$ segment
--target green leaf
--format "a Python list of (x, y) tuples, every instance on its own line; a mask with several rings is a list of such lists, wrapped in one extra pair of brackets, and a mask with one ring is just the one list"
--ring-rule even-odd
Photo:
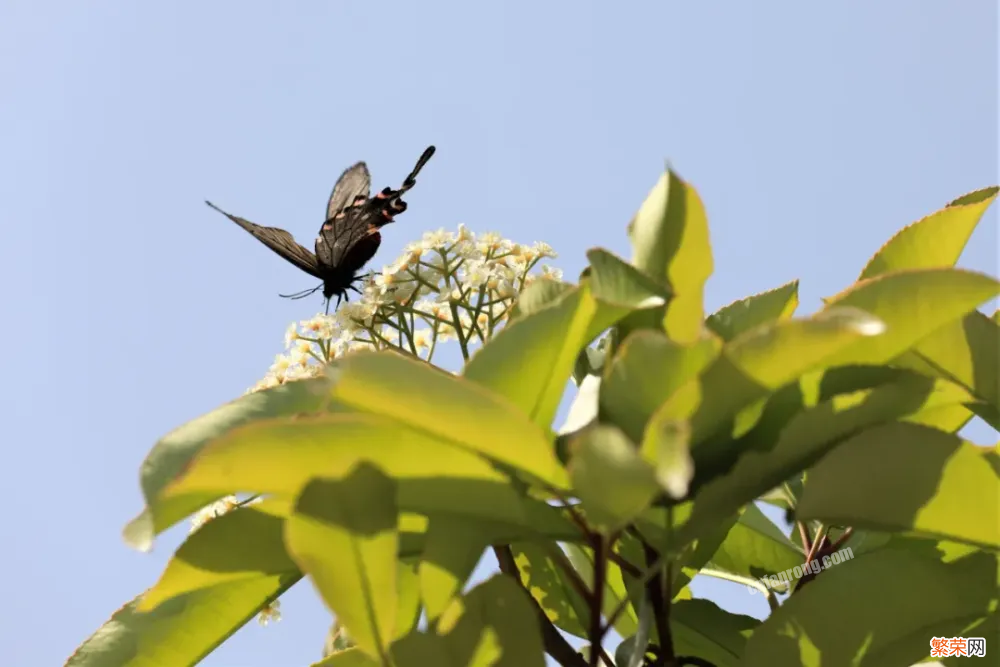
[(350, 631), (352, 639), (360, 650), (373, 657), (383, 657), (396, 629), (399, 592), (397, 587), (398, 515), (395, 482), (371, 464), (363, 463), (353, 468), (347, 476), (338, 480), (314, 480), (304, 488), (296, 503), (295, 511), (286, 522), (286, 541), (295, 561), (309, 575), (325, 603)]
[(730, 303), (707, 318), (706, 326), (725, 341), (729, 341), (741, 334), (760, 325), (790, 318), (798, 305), (798, 279), (776, 288)]
[(370, 657), (356, 647), (352, 647), (345, 650), (334, 653), (317, 662), (312, 664), (311, 667), (383, 667), (379, 660)]
[(578, 637), (585, 638), (587, 633), (586, 624), (589, 618), (589, 611), (586, 600), (575, 589), (554, 559), (560, 558), (569, 566), (569, 561), (558, 546), (552, 545), (552, 551), (559, 550), (554, 555), (535, 542), (520, 542), (510, 545), (519, 571), (522, 585), (533, 597), (551, 622), (561, 629)]
[(483, 552), (490, 544), (492, 537), (488, 530), (480, 528), (476, 522), (460, 517), (441, 514), (431, 518), (427, 535), (426, 547), (419, 566), (420, 587), (428, 619), (433, 622), (446, 609), (454, 597), (459, 593), (473, 571)]
[[(594, 338), (626, 313), (627, 309), (600, 304), (595, 301), (588, 286), (584, 284), (562, 296), (555, 304), (512, 321), (472, 357), (463, 370), (464, 378), (504, 397), (539, 427), (549, 429), (579, 354)], [(507, 449), (519, 437), (503, 426), (498, 428), (494, 437), (506, 443)], [(533, 442), (527, 445), (543, 450), (534, 456), (544, 454), (554, 457), (551, 445), (538, 445)], [(553, 471), (547, 469), (541, 479), (561, 481)], [(473, 415), (468, 418), (470, 423), (481, 424), (479, 418)], [(486, 425), (476, 427), (482, 432), (486, 430)]]
[(711, 566), (733, 574), (755, 578), (784, 571), (804, 563), (804, 555), (752, 501), (746, 505), (737, 522), (730, 530), (722, 544), (712, 556), (709, 562)]
[(755, 630), (746, 645), (743, 664), (747, 667), (855, 665), (859, 667), (885, 667), (891, 665), (908, 665), (928, 657), (930, 637), (982, 636), (965, 630), (985, 616), (998, 603), (996, 581), (997, 561), (995, 556), (981, 552), (955, 562), (946, 564), (924, 556), (899, 550), (880, 550), (824, 570), (808, 585), (798, 590)]
[(707, 219), (701, 200), (694, 188), (683, 181), (671, 170), (667, 169), (647, 197), (629, 226), (629, 232), (633, 247), (633, 265), (653, 278), (663, 278), (673, 294), (664, 321), (664, 328), (670, 338), (679, 342), (689, 342), (699, 338), (704, 319), (703, 304), (704, 284), (713, 271), (713, 265)]
[[(340, 622), (335, 619), (328, 632), (324, 647), (323, 656), (324, 658), (332, 654), (346, 651), (355, 647), (346, 629)], [(371, 660), (366, 655), (365, 660)], [(360, 656), (365, 654), (357, 652)]]
[[(219, 441), (246, 437), (262, 424), (309, 422), (317, 410), (335, 411), (335, 418), (366, 418), (370, 421), (353, 425), (331, 421), (319, 438), (344, 446), (358, 436), (377, 447), (391, 431), (392, 446), (399, 447), (399, 440), (412, 446), (409, 458), (417, 457), (416, 448), (426, 446), (465, 449), (502, 461), (559, 489), (569, 483), (546, 434), (506, 401), (468, 382), (421, 362), (390, 353), (358, 353), (346, 358), (332, 373), (334, 380), (305, 380), (247, 396), (176, 431), (159, 442), (144, 464), (143, 480), (148, 509), (126, 527), (126, 539), (139, 548), (151, 544), (152, 535), (234, 489), (225, 483), (226, 475), (217, 471), (201, 481), (197, 492), (188, 479), (196, 462)], [(242, 471), (268, 485), (271, 471), (246, 461)], [(362, 433), (379, 413), (385, 417), (374, 433)], [(263, 438), (255, 443), (269, 449), (280, 444)], [(304, 457), (318, 446), (315, 442), (301, 446)], [(299, 485), (309, 478), (300, 474), (294, 482)], [(268, 415), (285, 416), (269, 423)], [(294, 495), (299, 487), (283, 489)], [(428, 466), (434, 461), (423, 454)], [(337, 433), (342, 424), (348, 431)], [(237, 490), (255, 489), (252, 485)]]
[(722, 343), (710, 333), (692, 344), (681, 344), (668, 339), (661, 331), (639, 330), (629, 334), (617, 351), (603, 380), (600, 401), (603, 419), (617, 425), (636, 443), (642, 440), (647, 422), (658, 407), (687, 382), (696, 377), (718, 357)]
[[(651, 507), (636, 520), (636, 528), (646, 541), (660, 553), (675, 554), (673, 559), (676, 566), (671, 586), (671, 591), (682, 591), (688, 584), (710, 560), (717, 551), (738, 519), (742, 508), (738, 508), (729, 517), (724, 517), (697, 537), (682, 544), (678, 542), (675, 536), (676, 529), (687, 522), (692, 512), (693, 502), (688, 501), (668, 507), (658, 506)], [(668, 530), (667, 525), (673, 526)]]
[(242, 425), (258, 419), (293, 415), (321, 409), (328, 391), (329, 381), (323, 378), (290, 383), (241, 397), (176, 429), (158, 441), (146, 458), (142, 467), (141, 484), (147, 508), (125, 527), (123, 535), (126, 543), (139, 550), (148, 551), (152, 546), (154, 537), (180, 519), (218, 499), (225, 493), (209, 493), (194, 497), (177, 498), (169, 502), (160, 502), (160, 494), (177, 476), (181, 475), (193, 457), (211, 441)]
[(971, 312), (961, 319), (947, 324), (923, 339), (894, 363), (961, 384), (984, 403), (971, 406), (975, 412), (996, 429), (1000, 430), (1000, 326), (977, 310)]
[[(761, 326), (739, 336), (724, 347), (722, 355), (702, 374), (684, 385), (657, 409), (655, 420), (690, 420), (692, 451), (697, 470), (710, 460), (724, 467), (735, 453), (699, 446), (704, 440), (718, 431), (739, 413), (783, 386), (810, 371), (825, 367), (830, 356), (860, 339), (878, 333), (880, 323), (854, 308), (817, 314), (808, 318), (779, 321)], [(759, 416), (759, 410), (751, 413), (748, 423), (737, 421), (733, 429), (735, 438), (749, 430)], [(652, 452), (643, 452), (644, 457), (651, 461)]]
[[(730, 469), (704, 483), (695, 493), (693, 510), (689, 519), (676, 533), (676, 539), (682, 544), (698, 536), (751, 500), (773, 488), (796, 473), (812, 465), (851, 435), (867, 427), (891, 421), (926, 410), (967, 402), (970, 396), (959, 387), (944, 381), (906, 376), (904, 380), (888, 383), (872, 389), (840, 394), (796, 415), (783, 431), (777, 443), (768, 450), (752, 450), (744, 452)], [(700, 470), (695, 450), (696, 470)]]
[[(965, 442), (956, 436), (915, 424), (891, 423), (863, 432), (839, 447), (813, 467), (797, 512), (797, 517), (878, 530), (906, 531), (1000, 550), (1000, 458), (996, 453)], [(844, 485), (849, 482), (850, 492), (844, 493)]]
[(576, 286), (570, 283), (548, 279), (541, 279), (533, 282), (520, 293), (511, 311), (509, 321), (511, 322), (524, 316), (532, 314), (555, 304), (568, 293), (575, 290)]
[(602, 302), (631, 309), (642, 309), (665, 305), (670, 295), (666, 287), (607, 250), (596, 248), (588, 251), (587, 256), (591, 266), (590, 285), (595, 299)]
[(690, 427), (687, 422), (668, 420), (654, 420), (649, 425), (642, 446), (642, 451), (654, 452), (656, 478), (661, 487), (671, 498), (680, 499), (685, 497), (694, 474), (694, 466), (690, 451)]
[(428, 618), (434, 620), (451, 601), (468, 579), (486, 547), (495, 544), (507, 544), (513, 541), (527, 539), (551, 541), (580, 541), (584, 539), (574, 524), (566, 518), (560, 510), (543, 502), (524, 498), (525, 522), (519, 526), (483, 519), (474, 519), (455, 513), (442, 512), (432, 515), (425, 546), (421, 555), (420, 580)]
[[(302, 574), (285, 549), (283, 535), (285, 504), (267, 500), (257, 504), (235, 509), (209, 521), (189, 536), (170, 560), (158, 583), (145, 593), (136, 609), (140, 612), (148, 612), (176, 596), (239, 581), (270, 581), (276, 592), (280, 587), (279, 583), (298, 579)], [(268, 595), (260, 601), (261, 608), (267, 601)]]
[[(371, 352), (360, 352), (348, 356), (340, 366), (331, 393), (332, 398), (357, 409), (384, 416), (412, 428), (467, 448), (532, 475), (557, 488), (565, 488), (565, 473), (555, 456), (546, 432), (552, 418), (533, 425), (528, 414), (537, 415), (516, 401), (503, 400), (521, 396), (500, 382), (484, 382), (482, 376), (468, 372), (473, 363), (466, 367), (466, 377), (457, 377), (423, 362), (404, 355)], [(528, 331), (531, 322), (560, 310), (554, 306), (507, 326), (480, 351), (474, 359), (492, 359), (511, 365), (499, 342), (513, 330)], [(560, 382), (546, 376), (545, 381), (558, 384), (557, 404), (579, 349), (588, 341), (584, 341), (567, 357)], [(517, 379), (524, 379), (526, 393), (531, 394), (530, 383), (518, 372)], [(502, 379), (510, 379), (505, 368), (495, 369)], [(500, 354), (486, 353), (491, 349), (502, 349)]]
[(855, 364), (884, 364), (911, 348), (922, 339), (941, 327), (960, 318), (1000, 292), (1000, 284), (993, 278), (984, 274), (951, 268), (932, 268), (883, 274), (855, 285), (827, 302), (826, 308), (849, 306), (859, 308), (881, 319), (887, 327), (886, 334), (856, 342), (826, 360), (828, 366)]
[(620, 430), (610, 425), (596, 425), (585, 430), (571, 441), (569, 471), (575, 494), (581, 501), (595, 527), (610, 532), (625, 525), (646, 508), (660, 491), (653, 466), (641, 458), (636, 448)]
[[(438, 633), (445, 634), (450, 658), (448, 665), (476, 667), (545, 667), (544, 651), (536, 614), (530, 599), (516, 582), (507, 575), (497, 574), (474, 588), (461, 599), (455, 600), (439, 621)], [(427, 663), (404, 662), (403, 665), (431, 664)]]
[(984, 213), (996, 197), (999, 188), (991, 187), (968, 194), (935, 213), (903, 228), (872, 257), (859, 277), (859, 281), (902, 269), (916, 269), (950, 267), (956, 263)]
[(393, 641), (399, 639), (411, 632), (417, 625), (421, 615), (422, 607), (422, 602), (420, 582), (416, 564), (410, 564), (399, 562), (397, 566), (397, 584), (398, 592), (395, 629), (392, 636)]
[[(689, 599), (676, 602), (670, 608), (670, 626), (675, 656), (695, 656), (717, 667), (742, 667), (741, 658), (748, 638), (760, 623), (757, 619), (745, 615), (726, 612), (709, 600), (699, 599)], [(631, 647), (627, 645), (622, 654)], [(619, 655), (616, 651), (616, 662)]]
[[(188, 469), (160, 496), (167, 504), (177, 497), (198, 497), (241, 491), (295, 496), (312, 478), (341, 475), (359, 462), (372, 462), (398, 480), (402, 508), (417, 512), (452, 511), (518, 524), (524, 524), (521, 496), (513, 489), (508, 478), (481, 456), (432, 435), (377, 416), (347, 413), (298, 419), (261, 422), (237, 429), (218, 439), (191, 461)], [(513, 442), (510, 449), (519, 449)]]
[(148, 665), (193, 665), (198, 663), (220, 644), (256, 615), (260, 608), (275, 599), (294, 584), (302, 576), (297, 574), (232, 580), (209, 589), (201, 589), (174, 597), (146, 613), (137, 610), (143, 596), (138, 596), (113, 614), (111, 618), (79, 647), (67, 661), (67, 667), (136, 667)]

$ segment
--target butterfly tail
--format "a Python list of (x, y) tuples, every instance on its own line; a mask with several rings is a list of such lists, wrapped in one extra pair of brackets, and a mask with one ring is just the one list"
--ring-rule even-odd
[(412, 188), (416, 183), (415, 178), (433, 155), (436, 149), (433, 145), (426, 148), (418, 160), (415, 166), (408, 176), (404, 180), (400, 193), (404, 192)]

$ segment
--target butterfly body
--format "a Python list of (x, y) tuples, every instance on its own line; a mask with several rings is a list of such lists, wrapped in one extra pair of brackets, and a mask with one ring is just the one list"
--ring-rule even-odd
[(374, 197), (370, 197), (370, 175), (364, 162), (359, 162), (343, 172), (334, 187), (327, 205), (326, 218), (315, 241), (315, 253), (296, 243), (291, 234), (282, 229), (262, 226), (229, 214), (208, 202), (209, 206), (223, 214), (299, 269), (321, 280), (321, 285), (294, 295), (281, 295), (290, 298), (302, 298), (321, 289), (329, 310), (329, 301), (336, 296), (338, 307), (341, 300), (348, 300), (347, 290), (359, 291), (353, 284), (361, 279), (358, 274), (377, 252), (381, 242), (380, 228), (392, 222), (395, 216), (405, 211), (408, 205), (400, 197), (416, 184), (415, 177), (434, 153), (434, 146), (430, 146), (423, 152), (416, 165), (399, 189), (385, 188)]

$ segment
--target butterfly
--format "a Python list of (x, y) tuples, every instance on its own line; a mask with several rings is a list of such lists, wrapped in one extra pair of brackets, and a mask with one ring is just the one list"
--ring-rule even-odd
[(415, 186), (418, 174), (435, 152), (435, 146), (429, 146), (422, 154), (416, 164), (399, 189), (385, 188), (374, 197), (370, 196), (370, 174), (365, 162), (359, 162), (344, 171), (334, 186), (327, 204), (326, 218), (315, 241), (315, 254), (297, 243), (289, 232), (279, 228), (262, 226), (230, 214), (206, 200), (207, 205), (226, 216), (282, 257), (303, 271), (323, 281), (319, 286), (294, 294), (280, 296), (284, 298), (297, 299), (306, 297), (321, 289), (326, 302), (327, 315), (332, 297), (337, 296), (336, 309), (342, 300), (349, 301), (348, 289), (360, 293), (354, 283), (363, 280), (357, 274), (377, 252), (381, 242), (381, 228), (407, 209), (407, 203), (401, 199), (402, 195)]

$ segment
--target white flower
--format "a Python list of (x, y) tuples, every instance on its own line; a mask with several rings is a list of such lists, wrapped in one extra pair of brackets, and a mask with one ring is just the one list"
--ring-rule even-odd
[(334, 324), (334, 317), (323, 314), (319, 314), (311, 319), (300, 322), (299, 326), (308, 338), (323, 339), (331, 337)]
[(434, 232), (426, 232), (423, 236), (421, 243), (422, 248), (426, 250), (431, 250), (444, 249), (455, 240), (455, 235), (442, 228)]
[(431, 344), (433, 336), (433, 331), (429, 327), (416, 330), (413, 334), (413, 344), (419, 349), (428, 349)]
[[(373, 318), (378, 307), (369, 301), (364, 300), (349, 302), (341, 305), (335, 317), (340, 330), (355, 331), (361, 327), (370, 326)], [(332, 331), (331, 334), (328, 338), (332, 337)]]
[(489, 255), (501, 250), (508, 244), (500, 235), (494, 232), (487, 232), (479, 237), (477, 245), (480, 252), (484, 255)]
[(562, 270), (552, 267), (548, 265), (543, 265), (542, 268), (541, 278), (557, 281), (561, 281), (563, 274)]
[(199, 510), (191, 519), (191, 527), (190, 532), (192, 533), (209, 521), (233, 509), (239, 504), (239, 500), (233, 495), (228, 495), (215, 502)]
[(416, 280), (410, 280), (409, 281), (397, 283), (393, 290), (386, 296), (391, 296), (391, 299), (397, 303), (403, 304), (408, 300), (418, 291), (421, 286)]
[(285, 347), (289, 348), (299, 337), (297, 324), (293, 322), (289, 326), (285, 334)]
[(465, 274), (463, 281), (467, 287), (472, 287), (477, 288), (487, 282), (491, 277), (494, 269), (486, 262), (482, 260), (471, 260), (465, 264)]
[(474, 233), (470, 231), (464, 223), (460, 223), (458, 226), (457, 241), (468, 241), (475, 242), (476, 237)]
[(395, 266), (385, 266), (381, 273), (375, 275), (374, 282), (381, 294), (385, 294), (388, 290), (392, 288), (399, 278), (397, 271)]
[(512, 280), (500, 280), (496, 286), (497, 287), (492, 288), (495, 292), (497, 296), (503, 299), (507, 299), (513, 297), (516, 292)]
[(532, 248), (534, 254), (539, 257), (556, 258), (557, 256), (553, 249), (547, 243), (541, 242), (536, 242)]
[(258, 616), (258, 622), (262, 627), (267, 625), (272, 621), (277, 622), (281, 620), (280, 601), (276, 599), (262, 609), (261, 610)]
[(269, 370), (272, 373), (280, 378), (293, 363), (291, 357), (283, 354), (276, 355), (275, 359)]

